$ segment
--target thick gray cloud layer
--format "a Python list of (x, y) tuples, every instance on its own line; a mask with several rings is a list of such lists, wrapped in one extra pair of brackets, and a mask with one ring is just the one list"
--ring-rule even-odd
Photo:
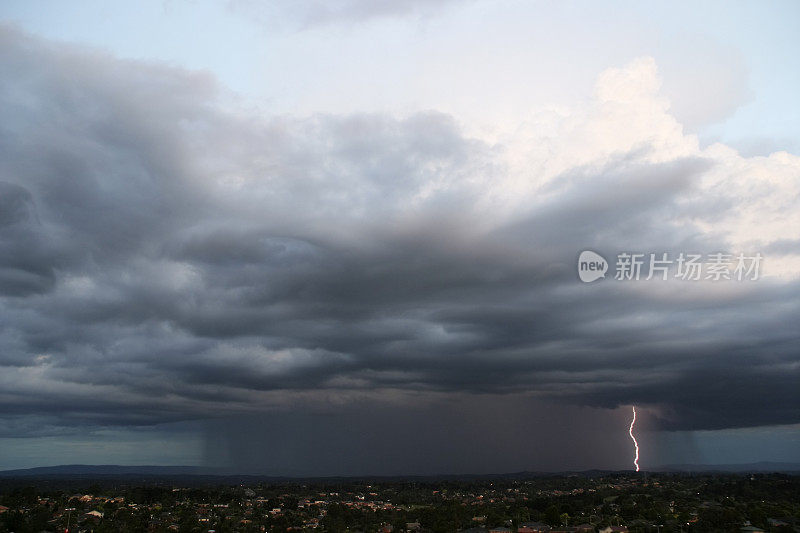
[[(574, 271), (577, 254), (586, 247), (613, 256), (618, 250), (715, 252), (729, 248), (724, 236), (695, 224), (696, 216), (727, 210), (724, 200), (698, 195), (697, 184), (717, 163), (700, 155), (655, 162), (644, 156), (653, 150), (647, 144), (598, 164), (574, 166), (522, 203), (530, 207), (507, 209), (492, 197), (492, 182), (499, 187), (508, 172), (502, 147), (465, 136), (452, 117), (428, 111), (402, 119), (379, 115), (262, 118), (225, 104), (225, 93), (205, 74), (115, 59), (95, 52), (49, 45), (4, 27), (0, 33), (0, 363), (0, 402), (17, 436), (41, 431), (19, 420), (47, 420), (53, 427), (139, 425), (276, 410), (326, 410), (367, 400), (398, 408), (445, 396), (532, 397), (590, 407), (647, 406), (665, 429), (711, 429), (800, 422), (799, 354), (800, 284), (790, 280), (707, 286), (703, 284), (579, 283)], [(797, 253), (797, 241), (784, 239), (780, 250)]]

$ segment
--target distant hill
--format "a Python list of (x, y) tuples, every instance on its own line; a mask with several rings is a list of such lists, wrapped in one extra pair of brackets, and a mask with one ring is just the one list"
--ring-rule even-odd
[(61, 465), (52, 466), (0, 471), (0, 477), (48, 477), (52, 476), (59, 477), (76, 476), (80, 477), (95, 476), (175, 476), (198, 475), (211, 475), (210, 469), (193, 466), (131, 466), (109, 465)]
[[(36, 478), (41, 479), (104, 479), (159, 478), (217, 478), (221, 481), (236, 479), (256, 479), (266, 481), (280, 481), (321, 479), (384, 479), (388, 480), (409, 479), (429, 480), (444, 479), (480, 479), (495, 478), (518, 479), (537, 477), (568, 476), (580, 476), (593, 477), (622, 473), (622, 471), (604, 470), (590, 470), (578, 472), (535, 472), (529, 471), (499, 474), (427, 475), (345, 476), (273, 476), (261, 474), (246, 474), (233, 472), (227, 469), (193, 466), (132, 466), (110, 465), (60, 465), (52, 466), (0, 471), (0, 478), (5, 479)], [(714, 465), (690, 464), (667, 465), (650, 469), (649, 472), (726, 472), (730, 473), (773, 472), (800, 473), (800, 463), (758, 462), (759, 463)]]
[(729, 464), (707, 465), (689, 464), (667, 465), (659, 467), (653, 471), (670, 472), (736, 472), (740, 473), (755, 472), (800, 472), (800, 463), (766, 462), (756, 462), (758, 463), (736, 464)]
[[(496, 474), (405, 475), (351, 476), (278, 476), (259, 473), (238, 473), (229, 469), (194, 466), (131, 466), (109, 465), (60, 465), (52, 466), (0, 471), (0, 479), (88, 479), (168, 478), (172, 479), (203, 478), (224, 481), (240, 479), (271, 481), (381, 479), (389, 480), (412, 479), (421, 480), (460, 479), (525, 478), (563, 475), (556, 472), (523, 472)], [(600, 471), (592, 471), (577, 475), (599, 475)]]

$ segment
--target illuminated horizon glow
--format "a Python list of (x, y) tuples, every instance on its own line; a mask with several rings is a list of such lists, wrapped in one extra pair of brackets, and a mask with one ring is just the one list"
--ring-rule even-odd
[(641, 471), (638, 463), (639, 457), (639, 450), (638, 443), (636, 439), (633, 434), (633, 429), (636, 419), (636, 413), (635, 406), (632, 406), (633, 417), (629, 429), (629, 434), (634, 444), (635, 450), (635, 454), (634, 463), (636, 472)]

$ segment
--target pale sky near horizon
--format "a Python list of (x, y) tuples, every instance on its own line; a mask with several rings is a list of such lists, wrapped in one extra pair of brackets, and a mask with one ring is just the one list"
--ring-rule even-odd
[[(798, 298), (800, 291), (800, 43), (798, 2), (589, 2), (454, 0), (378, 0), (65, 2), (13, 0), (0, 4), (0, 195), (0, 388), (0, 469), (71, 463), (215, 464), (279, 474), (453, 473), (575, 468), (625, 468), (630, 460), (625, 422), (632, 403), (642, 406), (643, 464), (800, 461)], [(627, 247), (648, 251), (762, 251), (767, 257), (765, 280), (746, 286), (681, 285), (669, 290), (635, 284), (587, 293), (569, 276), (580, 249), (617, 250)], [(554, 443), (536, 450), (512, 444), (493, 457), (483, 439), (447, 450), (448, 435), (518, 431), (520, 439), (534, 438), (543, 427)], [(430, 441), (412, 453), (395, 448), (381, 436), (391, 430), (425, 432)], [(331, 433), (332, 451), (321, 453), (307, 443), (316, 427)], [(356, 452), (362, 439), (396, 459), (393, 466)], [(605, 443), (596, 455), (572, 443), (580, 434)], [(474, 421), (464, 405), (485, 415)], [(274, 460), (258, 455), (269, 444)]]

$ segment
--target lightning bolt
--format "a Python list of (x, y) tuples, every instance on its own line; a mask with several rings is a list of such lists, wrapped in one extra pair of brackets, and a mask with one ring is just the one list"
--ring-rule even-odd
[(640, 469), (638, 462), (639, 458), (639, 448), (636, 439), (633, 434), (633, 429), (636, 419), (636, 411), (635, 406), (632, 406), (633, 418), (630, 425), (629, 430), (629, 434), (634, 444), (635, 450), (635, 454), (634, 463), (637, 473)]

